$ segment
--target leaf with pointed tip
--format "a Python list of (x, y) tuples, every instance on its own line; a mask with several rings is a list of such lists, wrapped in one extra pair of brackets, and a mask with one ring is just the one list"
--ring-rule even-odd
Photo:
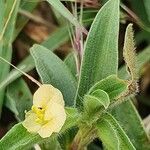
[(79, 84), (76, 96), (76, 103), (77, 107), (82, 110), (82, 105), (83, 107), (82, 101), (83, 97), (94, 84), (112, 74), (117, 74), (118, 64), (118, 43), (119, 23), (119, 0), (109, 0), (100, 10), (96, 16), (94, 20), (90, 30), (88, 36), (85, 46), (84, 54), (82, 62), (81, 71), (79, 82)]
[(104, 114), (98, 122), (97, 125), (97, 132), (98, 136), (102, 141), (105, 148), (109, 150), (135, 150), (135, 148), (128, 137), (125, 133), (121, 127), (118, 123), (116, 119), (111, 115), (107, 113), (105, 114)]
[(32, 47), (30, 52), (33, 57), (35, 62), (36, 68), (41, 78), (43, 83), (51, 84), (55, 87), (59, 89), (62, 93), (63, 94), (66, 106), (69, 106), (74, 105), (74, 100), (76, 89), (76, 81), (72, 74), (68, 68), (62, 60), (60, 59), (53, 53), (44, 47), (36, 44)]

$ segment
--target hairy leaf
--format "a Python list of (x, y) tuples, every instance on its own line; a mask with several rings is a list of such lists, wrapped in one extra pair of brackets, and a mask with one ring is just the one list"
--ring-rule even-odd
[(112, 101), (116, 98), (117, 98), (127, 91), (128, 83), (123, 80), (119, 79), (116, 75), (111, 75), (106, 78), (98, 82), (92, 87), (91, 88), (88, 93), (92, 93), (94, 91), (98, 89), (104, 90), (109, 96), (110, 100)]
[(102, 141), (105, 148), (109, 150), (135, 150), (134, 146), (133, 145), (123, 130), (113, 116), (109, 114), (104, 114), (100, 120), (98, 121), (97, 126), (98, 136)]
[(62, 93), (63, 94), (66, 106), (74, 105), (74, 100), (76, 89), (76, 81), (72, 74), (68, 68), (61, 59), (60, 59), (54, 54), (50, 51), (44, 47), (39, 45), (34, 45), (31, 49), (31, 54), (33, 57), (35, 62), (36, 68), (41, 78), (43, 83), (51, 84), (55, 87), (59, 89)]
[(88, 36), (85, 46), (84, 54), (82, 62), (81, 71), (79, 82), (78, 90), (77, 93), (76, 104), (81, 110), (82, 108), (82, 99), (83, 97), (87, 92), (96, 82), (101, 80), (112, 74), (117, 74), (118, 62), (118, 42), (119, 22), (119, 0), (110, 0), (101, 8), (94, 20), (89, 33)]

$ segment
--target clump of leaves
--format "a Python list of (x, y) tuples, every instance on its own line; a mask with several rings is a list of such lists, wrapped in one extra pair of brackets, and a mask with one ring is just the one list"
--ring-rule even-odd
[[(130, 74), (131, 78), (125, 80), (118, 77), (118, 45), (119, 23), (119, 7), (120, 3), (119, 0), (109, 0), (98, 12), (92, 24), (85, 43), (83, 55), (80, 52), (81, 62), (81, 66), (79, 57), (71, 55), (70, 54), (64, 62), (52, 52), (56, 46), (56, 42), (52, 42), (50, 48), (48, 48), (46, 43), (40, 45), (36, 44), (30, 49), (30, 59), (34, 59), (32, 68), (35, 65), (42, 82), (42, 84), (50, 84), (61, 91), (63, 95), (65, 103), (65, 110), (67, 117), (65, 122), (59, 133), (53, 133), (49, 138), (41, 138), (36, 132), (32, 133), (23, 126), (21, 122), (12, 127), (8, 133), (0, 140), (0, 147), (4, 150), (30, 149), (36, 144), (43, 149), (63, 149), (80, 150), (87, 149), (89, 144), (93, 142), (97, 137), (102, 143), (104, 149), (115, 150), (117, 149), (122, 150), (133, 150), (137, 149), (149, 150), (149, 140), (147, 135), (145, 132), (138, 115), (131, 101), (131, 97), (135, 95), (138, 89), (137, 82), (137, 73), (134, 38), (133, 30), (131, 24), (129, 24), (126, 30), (123, 53), (127, 68), (126, 72)], [(65, 7), (59, 0), (47, 0), (51, 5), (74, 25), (81, 33), (81, 37), (77, 39), (78, 46), (76, 50), (82, 50), (78, 42), (83, 40), (82, 38), (82, 32), (86, 34), (88, 33), (85, 29), (77, 20)], [(14, 114), (18, 108), (14, 103), (10, 106), (7, 102), (8, 107), (14, 106), (15, 108)], [(1, 59), (5, 65), (9, 66), (2, 55)], [(45, 114), (39, 110), (34, 114)], [(3, 90), (7, 83), (3, 83), (1, 87)], [(11, 101), (10, 91), (8, 91), (7, 95)], [(23, 70), (24, 71), (28, 71), (27, 67)], [(18, 73), (14, 71), (16, 75), (18, 78)], [(15, 78), (8, 75), (10, 79)], [(129, 122), (124, 123), (127, 119)], [(62, 32), (58, 32), (58, 36)], [(79, 77), (75, 77), (77, 73)], [(19, 71), (22, 72), (20, 67)]]

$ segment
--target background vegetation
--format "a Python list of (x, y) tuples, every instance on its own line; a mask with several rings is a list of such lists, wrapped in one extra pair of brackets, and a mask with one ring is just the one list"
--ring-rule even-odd
[[(129, 23), (133, 23), (134, 34), (134, 38), (137, 56), (136, 67), (138, 79), (138, 92), (126, 101), (118, 105), (111, 113), (118, 122), (119, 126), (116, 127), (116, 122), (109, 115), (102, 117), (114, 125), (112, 128), (120, 130), (115, 133), (122, 145), (120, 149), (132, 149), (132, 144), (136, 149), (143, 150), (150, 150), (149, 140), (150, 132), (150, 41), (150, 0), (120, 0), (111, 0), (107, 4), (107, 0), (85, 0), (76, 2), (73, 0), (49, 0), (45, 1), (31, 0), (0, 0), (1, 13), (0, 14), (0, 56), (4, 58), (22, 70), (43, 83), (50, 83), (62, 91), (65, 100), (66, 106), (73, 106), (77, 89), (78, 94), (76, 100), (78, 110), (83, 110), (83, 97), (96, 82), (118, 72), (118, 77), (122, 79), (129, 79), (130, 75), (127, 73), (123, 56), (123, 50), (126, 28)], [(30, 110), (32, 103), (32, 95), (38, 87), (18, 71), (5, 62), (0, 61), (0, 138), (4, 137), (0, 143), (4, 150), (12, 149), (31, 148), (35, 144), (40, 142), (41, 149), (69, 149), (77, 130), (74, 126), (74, 120), (80, 115), (75, 112), (69, 112), (72, 116), (71, 121), (73, 123), (65, 128), (72, 128), (60, 136), (58, 139), (54, 138), (46, 140), (34, 135), (29, 136), (23, 128), (18, 123), (24, 120), (25, 110)], [(88, 142), (88, 149), (103, 149), (102, 141), (107, 149), (116, 149), (115, 143), (116, 139), (113, 135), (111, 130), (109, 133), (104, 119), (97, 125), (100, 126), (99, 134), (99, 138), (93, 136), (92, 140)], [(123, 145), (128, 145), (128, 140), (121, 134), (122, 128), (132, 143), (128, 148)], [(127, 65), (132, 76), (132, 73), (127, 60)], [(84, 59), (82, 59), (84, 46), (85, 50)], [(12, 133), (3, 136), (10, 130)], [(9, 129), (16, 124), (17, 124), (12, 130)], [(117, 65), (118, 64), (119, 68), (117, 72)], [(119, 54), (119, 60), (116, 59)], [(114, 145), (109, 148), (108, 145)], [(106, 129), (106, 133), (102, 134)], [(119, 38), (117, 37), (119, 31)]]

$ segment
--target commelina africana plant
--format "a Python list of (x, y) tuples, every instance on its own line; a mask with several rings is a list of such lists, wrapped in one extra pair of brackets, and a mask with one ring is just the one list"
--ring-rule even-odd
[(32, 109), (28, 112), (26, 114), (25, 119), (22, 124), (30, 133), (37, 133), (43, 138), (50, 137), (52, 133), (57, 132), (59, 132), (64, 124), (66, 119), (66, 115), (64, 107), (64, 102), (62, 94), (59, 90), (53, 87), (52, 85), (48, 84), (42, 84), (34, 94), (33, 97), (33, 104)]

